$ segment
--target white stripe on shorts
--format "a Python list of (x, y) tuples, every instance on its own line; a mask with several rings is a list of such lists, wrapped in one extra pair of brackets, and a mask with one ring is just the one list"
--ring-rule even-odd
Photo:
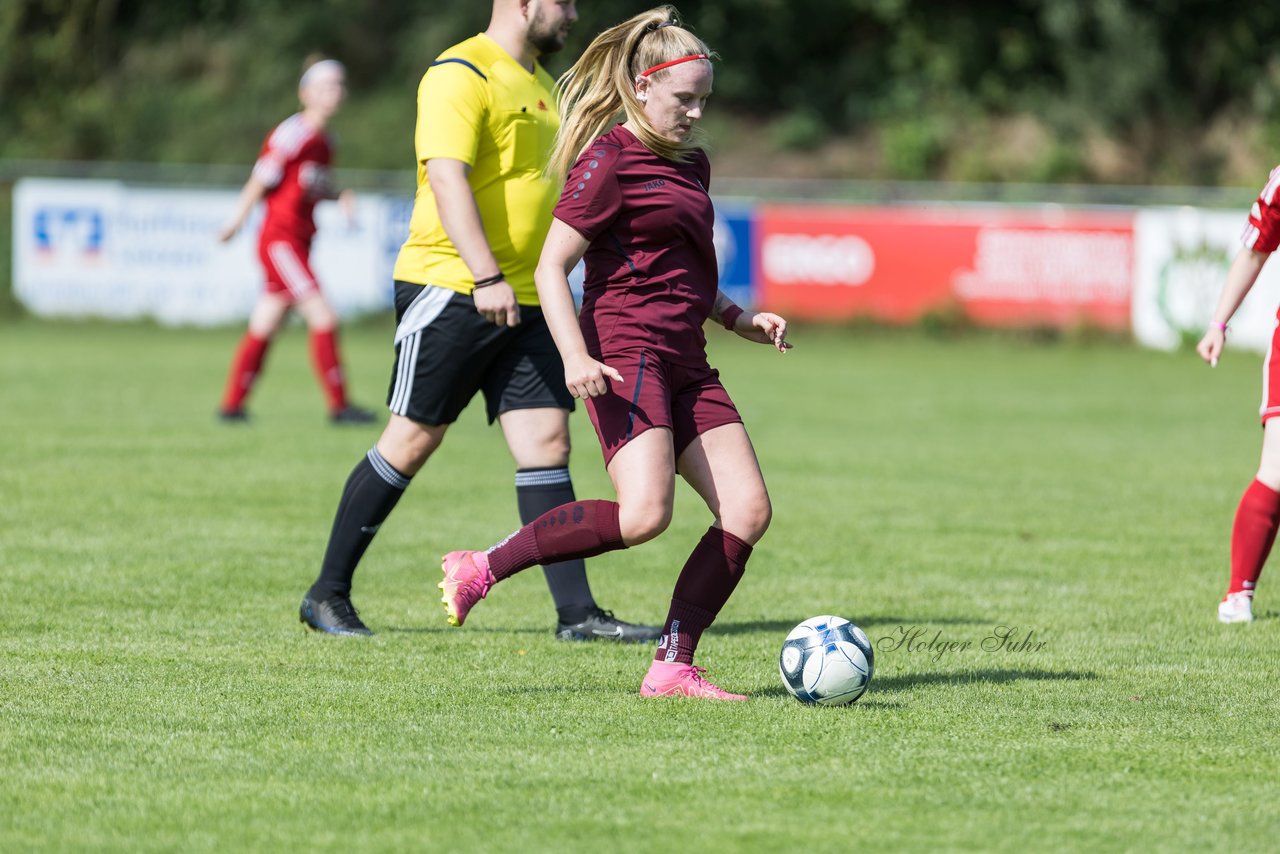
[(430, 325), (440, 314), (456, 292), (439, 286), (425, 285), (405, 311), (396, 329), (394, 343), (398, 344), (404, 339)]
[(286, 287), (295, 299), (301, 299), (317, 290), (316, 282), (307, 274), (305, 267), (298, 258), (291, 245), (283, 240), (269, 243), (268, 254), (282, 277)]
[(418, 331), (398, 343), (399, 355), (395, 383), (389, 408), (393, 413), (407, 417), (422, 332)]

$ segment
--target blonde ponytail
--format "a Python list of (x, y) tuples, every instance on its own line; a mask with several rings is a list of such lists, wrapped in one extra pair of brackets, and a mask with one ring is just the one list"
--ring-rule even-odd
[[(645, 146), (665, 159), (684, 162), (690, 151), (702, 147), (702, 138), (697, 127), (685, 142), (673, 142), (660, 135), (647, 118), (634, 90), (634, 80), (643, 71), (671, 60), (695, 54), (714, 55), (704, 42), (678, 24), (675, 7), (664, 5), (640, 14), (603, 32), (594, 39), (579, 59), (559, 80), (557, 84), (562, 120), (548, 166), (548, 174), (563, 176), (591, 142), (604, 133), (622, 116), (636, 128), (636, 135)], [(668, 72), (664, 70), (653, 73), (658, 80)]]

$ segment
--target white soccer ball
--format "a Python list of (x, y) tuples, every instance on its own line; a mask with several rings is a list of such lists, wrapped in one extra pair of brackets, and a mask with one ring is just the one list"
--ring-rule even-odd
[(817, 616), (800, 623), (789, 633), (782, 647), (779, 664), (783, 684), (792, 695), (802, 702), (810, 704), (837, 705), (852, 703), (864, 693), (873, 675), (874, 657), (872, 647), (865, 633), (850, 621), (836, 616)]

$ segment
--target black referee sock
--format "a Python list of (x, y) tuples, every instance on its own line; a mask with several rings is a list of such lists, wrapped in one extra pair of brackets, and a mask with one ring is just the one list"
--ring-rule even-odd
[(336, 593), (349, 596), (356, 567), (377, 531), (401, 497), (410, 480), (389, 464), (374, 447), (356, 466), (349, 477), (338, 507), (319, 577), (307, 595), (314, 600), (323, 600)]
[[(518, 505), (522, 524), (527, 524), (554, 508), (576, 500), (568, 468), (564, 467), (519, 469), (515, 481)], [(580, 623), (593, 613), (597, 607), (587, 579), (585, 563), (581, 558), (544, 566), (544, 573), (561, 624)]]

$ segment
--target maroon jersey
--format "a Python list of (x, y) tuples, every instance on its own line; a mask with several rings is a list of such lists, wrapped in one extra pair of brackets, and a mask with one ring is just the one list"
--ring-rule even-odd
[(284, 121), (266, 138), (252, 175), (269, 189), (265, 197), (267, 209), (262, 231), (262, 241), (275, 238), (308, 241), (315, 232), (313, 213), (316, 202), (334, 196), (328, 170), (332, 160), (332, 148), (328, 135), (311, 127), (299, 112)]
[(674, 364), (697, 365), (706, 361), (703, 325), (711, 311), (718, 286), (718, 272), (713, 243), (714, 210), (708, 192), (710, 174), (708, 158), (700, 149), (692, 152), (687, 163), (674, 163), (652, 152), (620, 124), (588, 146), (570, 171), (554, 216), (580, 233), (590, 244), (585, 254), (586, 271), (580, 324), (590, 353), (597, 357), (632, 349), (645, 349)]

